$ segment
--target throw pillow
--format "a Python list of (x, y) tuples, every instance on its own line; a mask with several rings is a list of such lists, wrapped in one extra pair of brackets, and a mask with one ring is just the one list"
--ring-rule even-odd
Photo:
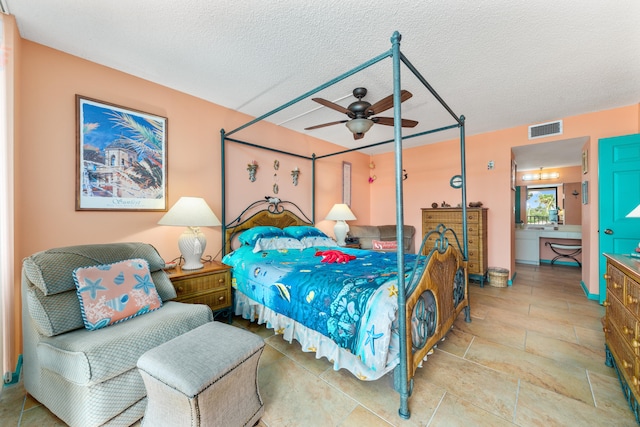
[(288, 226), (283, 229), (284, 233), (294, 238), (299, 239), (306, 237), (312, 237), (316, 236), (321, 237), (328, 237), (326, 234), (317, 228), (312, 226)]
[(100, 329), (151, 311), (161, 307), (162, 303), (152, 280), (148, 262), (143, 259), (130, 259), (110, 264), (78, 268), (73, 271), (73, 276), (80, 304), (82, 316), (86, 329), (93, 330)]
[(372, 240), (372, 249), (375, 250), (393, 250), (397, 249), (397, 241), (388, 241)]
[(290, 237), (274, 237), (270, 238), (259, 238), (254, 247), (253, 252), (255, 253), (267, 250), (299, 249), (305, 249), (304, 245), (298, 240)]
[(279, 228), (272, 226), (257, 226), (246, 230), (241, 233), (238, 239), (242, 245), (246, 245), (254, 247), (257, 241), (262, 238), (277, 237), (284, 237), (285, 233)]

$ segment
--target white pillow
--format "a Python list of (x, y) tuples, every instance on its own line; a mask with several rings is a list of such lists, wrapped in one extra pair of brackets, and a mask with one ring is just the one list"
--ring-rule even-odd
[(261, 238), (257, 240), (255, 245), (253, 249), (253, 253), (255, 253), (267, 250), (295, 249), (301, 250), (305, 248), (302, 242), (296, 239), (289, 237), (270, 237), (266, 238)]
[(301, 241), (305, 248), (318, 247), (336, 247), (339, 245), (334, 240), (328, 237), (314, 236), (309, 236), (301, 239)]

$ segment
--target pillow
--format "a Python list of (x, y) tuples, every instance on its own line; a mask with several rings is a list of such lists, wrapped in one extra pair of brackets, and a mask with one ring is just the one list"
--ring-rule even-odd
[(148, 263), (145, 259), (135, 258), (110, 264), (76, 268), (73, 272), (73, 276), (80, 305), (82, 317), (86, 329), (92, 330), (100, 329), (151, 311), (161, 307), (162, 303), (151, 277)]
[(241, 233), (238, 239), (242, 245), (248, 245), (254, 247), (257, 241), (261, 238), (275, 237), (286, 236), (282, 229), (276, 227), (270, 226), (256, 226), (245, 231)]
[(296, 249), (304, 249), (304, 245), (299, 240), (289, 237), (273, 237), (269, 238), (260, 238), (256, 243), (253, 249), (254, 254), (255, 253), (266, 250)]
[(322, 246), (323, 247), (336, 247), (339, 245), (334, 240), (328, 237), (314, 236), (310, 236), (308, 237), (304, 237), (300, 240), (305, 248), (318, 247)]
[(397, 241), (390, 241), (372, 240), (372, 249), (375, 250), (393, 250), (397, 249)]
[(315, 236), (324, 237), (328, 237), (327, 235), (317, 228), (312, 226), (290, 226), (283, 229), (285, 234), (294, 238), (299, 239), (306, 237), (311, 237)]

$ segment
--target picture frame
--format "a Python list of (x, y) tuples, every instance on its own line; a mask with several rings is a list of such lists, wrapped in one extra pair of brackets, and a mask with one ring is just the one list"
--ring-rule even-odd
[(582, 182), (582, 204), (586, 205), (587, 203), (588, 205), (588, 181), (586, 180)]
[(351, 163), (347, 162), (342, 162), (343, 176), (343, 203), (351, 207), (351, 171), (352, 167)]
[(516, 189), (516, 182), (517, 168), (517, 164), (515, 161), (515, 159), (511, 159), (511, 188), (514, 192)]
[(167, 182), (167, 118), (76, 94), (76, 210), (143, 211), (167, 211), (168, 180)]
[(582, 150), (582, 172), (583, 174), (587, 174), (588, 172), (588, 150), (584, 150), (583, 152)]

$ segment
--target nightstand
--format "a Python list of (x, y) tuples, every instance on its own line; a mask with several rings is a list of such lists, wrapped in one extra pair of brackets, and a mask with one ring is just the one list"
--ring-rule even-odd
[(231, 267), (215, 261), (205, 263), (203, 269), (193, 270), (182, 270), (179, 266), (173, 269), (165, 270), (168, 276), (176, 290), (177, 296), (176, 301), (188, 303), (208, 304), (214, 313), (214, 318), (221, 315), (226, 317), (231, 324), (232, 312)]

